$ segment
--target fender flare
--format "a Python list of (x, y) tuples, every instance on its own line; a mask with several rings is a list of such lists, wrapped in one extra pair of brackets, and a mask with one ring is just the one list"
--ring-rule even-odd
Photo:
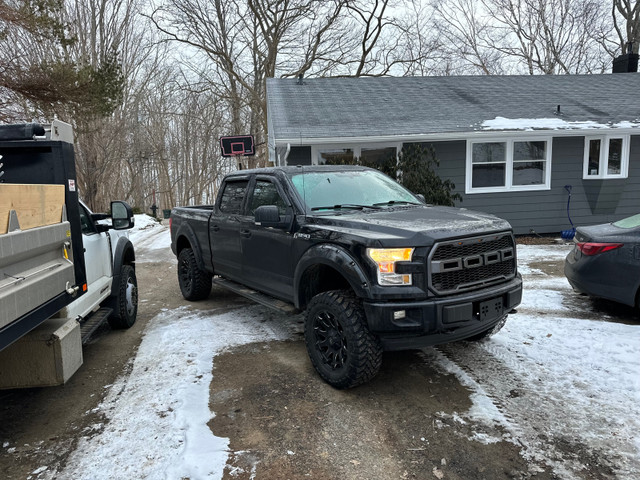
[(111, 292), (112, 297), (118, 295), (120, 283), (120, 274), (122, 266), (126, 263), (132, 265), (135, 270), (135, 251), (133, 245), (129, 239), (125, 237), (120, 237), (117, 242), (113, 259), (113, 274)]
[(202, 254), (201, 249), (198, 243), (197, 238), (192, 226), (185, 223), (180, 226), (175, 236), (175, 240), (172, 244), (172, 248), (176, 257), (179, 255), (178, 245), (182, 237), (186, 238), (187, 242), (194, 253), (197, 265), (199, 269), (204, 271), (206, 270)]
[(301, 281), (307, 269), (316, 265), (325, 265), (331, 267), (346, 279), (356, 296), (362, 298), (370, 297), (370, 293), (371, 285), (365, 273), (355, 257), (347, 250), (337, 245), (325, 243), (311, 247), (302, 256), (296, 267), (294, 275), (294, 301), (296, 308), (300, 309), (303, 302), (303, 290), (301, 287)]

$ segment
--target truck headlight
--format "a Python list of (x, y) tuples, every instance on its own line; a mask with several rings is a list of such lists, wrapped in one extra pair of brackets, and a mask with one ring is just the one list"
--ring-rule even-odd
[(411, 261), (414, 250), (414, 248), (385, 248), (381, 249), (375, 248), (367, 248), (367, 255), (374, 261), (377, 266), (377, 277), (379, 285), (390, 286), (412, 285), (412, 274), (398, 274), (395, 272), (396, 268), (396, 263), (402, 261), (406, 262)]

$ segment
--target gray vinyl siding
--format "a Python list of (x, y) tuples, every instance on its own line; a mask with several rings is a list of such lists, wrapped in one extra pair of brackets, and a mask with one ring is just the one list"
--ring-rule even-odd
[(572, 185), (570, 215), (575, 226), (611, 222), (640, 212), (640, 135), (631, 136), (628, 179), (583, 180), (584, 136), (553, 137), (551, 171), (551, 189), (540, 191), (506, 192), (474, 194), (465, 194), (466, 141), (432, 142), (440, 165), (437, 170), (441, 178), (449, 178), (456, 186), (455, 191), (464, 198), (456, 206), (493, 213), (509, 221), (517, 234), (529, 234), (532, 230), (539, 234), (556, 233), (572, 228), (567, 215), (567, 205), (568, 193), (564, 185)]

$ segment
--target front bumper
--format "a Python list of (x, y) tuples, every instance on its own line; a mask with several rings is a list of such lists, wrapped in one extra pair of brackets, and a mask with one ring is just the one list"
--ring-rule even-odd
[(435, 298), (423, 301), (381, 302), (364, 301), (363, 305), (370, 330), (379, 337), (385, 350), (403, 350), (458, 341), (481, 333), (495, 326), (507, 313), (520, 304), (522, 297), (522, 280), (519, 273), (514, 279), (505, 284), (459, 295)]

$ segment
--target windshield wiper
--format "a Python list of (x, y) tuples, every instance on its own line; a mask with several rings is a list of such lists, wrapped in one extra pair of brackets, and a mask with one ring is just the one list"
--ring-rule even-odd
[(407, 201), (395, 200), (391, 200), (387, 202), (385, 202), (375, 203), (374, 206), (384, 206), (403, 205), (423, 205), (422, 203)]
[(349, 209), (354, 210), (373, 209), (377, 210), (381, 207), (373, 205), (349, 204), (337, 204), (337, 205), (317, 207), (312, 207), (311, 209), (312, 211), (325, 210), (334, 210)]

